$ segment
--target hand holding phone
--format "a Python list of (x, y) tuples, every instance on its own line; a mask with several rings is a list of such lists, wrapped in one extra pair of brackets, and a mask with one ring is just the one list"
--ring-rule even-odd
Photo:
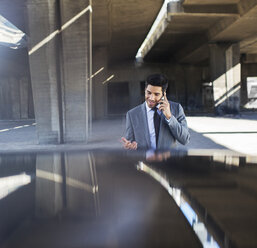
[(171, 118), (172, 114), (170, 108), (170, 104), (166, 96), (166, 92), (164, 92), (162, 98), (160, 100), (158, 105), (157, 106), (160, 111), (162, 111), (162, 112), (167, 120), (169, 120)]
[(159, 102), (156, 107), (159, 109), (160, 105), (161, 107), (162, 101), (164, 101), (165, 100), (164, 95), (163, 95), (159, 101)]

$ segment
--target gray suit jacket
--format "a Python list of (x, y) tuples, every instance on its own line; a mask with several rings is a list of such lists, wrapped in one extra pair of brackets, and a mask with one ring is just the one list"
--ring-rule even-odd
[[(173, 102), (169, 101), (172, 115), (171, 120), (169, 123), (166, 121), (165, 116), (161, 113), (161, 118), (159, 135), (159, 139), (157, 149), (168, 149), (176, 146), (176, 140), (177, 140), (184, 145), (188, 143), (190, 139), (190, 135), (188, 130), (185, 115), (182, 106), (178, 103)], [(138, 144), (138, 149), (150, 149), (150, 139), (145, 102), (144, 103), (134, 108), (127, 112), (126, 119), (126, 139), (131, 141), (136, 141)]]

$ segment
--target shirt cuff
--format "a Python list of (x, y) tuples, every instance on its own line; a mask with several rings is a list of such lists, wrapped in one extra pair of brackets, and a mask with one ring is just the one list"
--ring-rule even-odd
[(171, 116), (170, 119), (168, 119), (165, 117), (166, 122), (169, 124), (171, 122), (172, 118)]

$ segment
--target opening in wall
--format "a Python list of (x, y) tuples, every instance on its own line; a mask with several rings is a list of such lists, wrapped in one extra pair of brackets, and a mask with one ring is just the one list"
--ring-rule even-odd
[(257, 98), (257, 77), (247, 77), (247, 91), (248, 99), (255, 98)]
[(129, 86), (128, 82), (112, 82), (108, 83), (108, 90), (107, 88), (108, 94), (108, 115), (119, 115), (124, 114), (128, 111), (129, 107)]

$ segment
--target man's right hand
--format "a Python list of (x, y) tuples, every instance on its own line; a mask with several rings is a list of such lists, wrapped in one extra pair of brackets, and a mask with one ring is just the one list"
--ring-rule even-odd
[(137, 148), (137, 142), (135, 141), (131, 142), (124, 137), (122, 137), (121, 140), (123, 144), (123, 146), (125, 149), (132, 150), (136, 150)]

